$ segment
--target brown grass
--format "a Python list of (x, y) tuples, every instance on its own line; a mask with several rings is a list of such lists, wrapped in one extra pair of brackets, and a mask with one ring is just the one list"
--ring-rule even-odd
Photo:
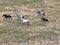
[[(26, 5), (18, 6), (1, 6), (1, 8), (5, 9), (2, 11), (0, 11), (0, 45), (60, 45), (60, 5), (56, 5), (57, 2), (56, 2), (52, 0), (53, 1), (49, 0), (45, 0), (47, 1), (44, 1), (44, 5), (41, 7), (34, 7), (33, 5), (33, 7), (30, 5), (28, 5), (24, 6)], [(31, 25), (31, 26), (26, 25), (22, 23), (22, 22), (17, 20), (17, 17), (15, 17), (14, 16), (16, 16), (15, 13), (20, 14), (28, 16), (27, 17), (31, 22), (30, 21)], [(42, 11), (40, 10), (44, 10), (46, 14), (47, 15), (43, 17), (48, 18), (49, 22), (43, 23), (40, 19), (41, 17), (38, 18), (36, 12), (38, 11)], [(13, 21), (3, 21), (2, 15), (5, 13), (7, 13), (13, 16), (13, 19), (11, 20)], [(52, 8), (49, 7), (52, 6)], [(14, 7), (16, 8), (13, 8)]]

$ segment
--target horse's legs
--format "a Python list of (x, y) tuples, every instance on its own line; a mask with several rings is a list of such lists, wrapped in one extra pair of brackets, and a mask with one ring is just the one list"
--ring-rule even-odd
[(9, 19), (10, 21), (10, 18)]
[(3, 22), (5, 19), (6, 18), (3, 18)]
[(27, 25), (30, 25), (30, 22), (27, 22)]
[(7, 18), (3, 18), (3, 20), (7, 20)]
[(7, 18), (10, 20), (12, 20), (12, 18)]
[(7, 17), (6, 20), (7, 22)]
[(11, 18), (10, 18), (11, 20), (13, 19)]

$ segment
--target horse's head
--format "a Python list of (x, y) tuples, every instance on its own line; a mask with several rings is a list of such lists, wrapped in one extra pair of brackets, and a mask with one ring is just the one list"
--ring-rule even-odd
[(43, 20), (45, 19), (43, 18), (42, 18)]
[(6, 17), (8, 15), (5, 14), (1, 17)]

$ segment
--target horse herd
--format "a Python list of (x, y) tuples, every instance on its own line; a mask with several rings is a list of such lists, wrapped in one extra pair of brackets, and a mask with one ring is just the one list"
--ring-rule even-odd
[[(25, 16), (23, 15), (17, 15), (17, 14), (15, 15), (19, 18), (17, 19), (23, 22), (21, 23), (24, 23), (28, 25), (30, 25), (30, 20), (25, 18)], [(5, 19), (8, 20), (6, 19), (12, 20), (12, 16), (7, 14), (4, 14), (1, 16), (5, 18), (3, 19)], [(36, 11), (38, 12), (35, 12), (39, 15), (36, 16), (45, 16), (45, 12)], [(48, 22), (48, 19), (46, 18), (42, 18), (44, 17), (41, 18), (42, 22)]]

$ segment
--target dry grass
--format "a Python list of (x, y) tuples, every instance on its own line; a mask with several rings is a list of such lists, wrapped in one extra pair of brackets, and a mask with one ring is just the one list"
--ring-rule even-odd
[[(60, 14), (60, 5), (55, 5), (58, 3), (52, 0), (53, 1), (49, 3), (49, 0), (47, 0), (47, 3), (45, 0), (44, 4), (46, 4), (42, 6), (38, 4), (41, 4), (39, 3), (37, 4), (32, 7), (33, 6), (29, 5), (24, 6), (26, 5), (14, 6), (7, 6), (5, 5), (4, 7), (4, 5), (0, 7), (1, 8), (0, 11), (0, 45), (60, 45), (60, 16), (59, 18)], [(29, 26), (24, 24), (20, 21), (17, 20), (17, 17), (14, 17), (15, 15), (15, 13), (26, 15), (27, 15), (27, 17), (31, 22), (30, 21), (31, 25)], [(38, 18), (36, 13), (39, 9), (40, 11), (43, 10), (47, 13), (46, 14), (45, 18), (49, 18), (47, 19), (50, 21), (45, 23), (40, 20), (41, 17)], [(8, 13), (13, 16), (13, 18), (12, 21), (3, 21), (2, 15), (5, 13)], [(35, 1), (35, 3), (39, 2), (39, 0), (36, 2), (36, 0)], [(42, 0), (41, 5), (43, 2)], [(52, 8), (49, 7), (52, 6)], [(32, 2), (34, 2), (33, 0)], [(36, 6), (37, 5), (39, 6)]]

